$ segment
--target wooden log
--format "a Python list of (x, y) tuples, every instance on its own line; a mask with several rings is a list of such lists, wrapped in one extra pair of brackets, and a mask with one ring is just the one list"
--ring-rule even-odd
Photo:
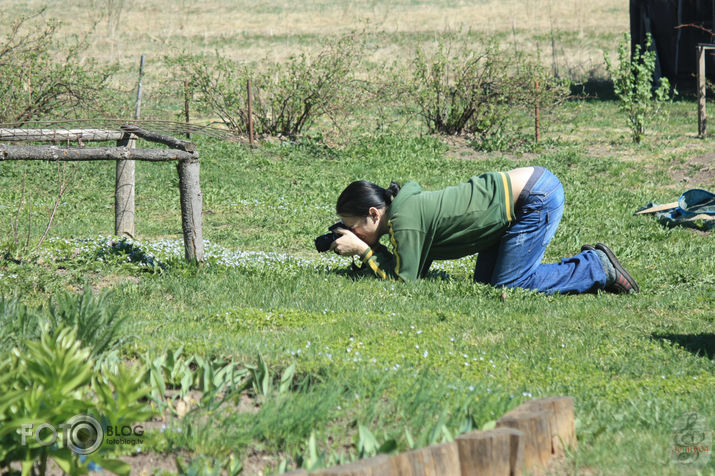
[(374, 457), (361, 460), (348, 464), (315, 471), (310, 473), (311, 476), (384, 476), (390, 474), (390, 458), (386, 455), (382, 454)]
[(572, 397), (558, 396), (532, 400), (523, 404), (521, 407), (533, 411), (545, 411), (547, 415), (551, 437), (551, 452), (554, 457), (559, 457), (564, 456), (566, 452), (566, 448), (577, 450), (577, 441), (575, 427), (575, 418), (574, 401)]
[(204, 259), (202, 228), (202, 194), (200, 186), (199, 173), (199, 161), (195, 159), (183, 160), (177, 164), (177, 169), (179, 177), (180, 199), (181, 204), (182, 226), (185, 249), (185, 257), (188, 263), (201, 263)]
[(552, 457), (551, 442), (552, 438), (550, 433), (549, 420), (547, 412), (538, 410), (528, 411), (517, 409), (514, 411), (510, 411), (497, 421), (497, 428), (506, 427), (515, 429), (524, 433), (524, 464), (528, 472), (536, 474), (542, 474)]
[(302, 469), (297, 469), (286, 473), (282, 473), (281, 476), (308, 476), (308, 472), (306, 470)]
[(456, 440), (460, 462), (461, 476), (514, 476), (522, 474), (525, 468), (524, 453), (525, 434), (515, 429), (503, 427), (505, 428), (497, 428), (487, 431), (481, 431), (460, 435)]
[(193, 142), (182, 140), (148, 131), (142, 129), (134, 125), (121, 125), (122, 130), (133, 134), (148, 141), (161, 143), (170, 147), (188, 152), (196, 152), (196, 146)]
[(705, 68), (705, 51), (706, 49), (704, 45), (697, 45), (696, 49), (697, 61), (697, 88), (698, 110), (698, 135), (700, 138), (704, 138), (706, 133), (706, 124), (707, 120), (706, 115), (706, 91)]
[[(115, 235), (122, 236), (128, 235), (133, 238), (135, 235), (135, 161), (131, 160), (116, 160), (115, 188)], [(130, 139), (128, 133), (125, 138), (117, 142), (117, 147), (126, 147), (134, 149), (134, 140)]]
[(18, 129), (0, 128), (0, 141), (14, 141), (18, 142), (31, 141), (43, 141), (56, 142), (79, 141), (85, 142), (100, 141), (116, 141), (120, 140), (124, 137), (125, 133), (121, 131), (96, 129), (68, 129), (64, 130), (44, 129)]
[(196, 158), (197, 154), (175, 149), (130, 149), (126, 147), (91, 148), (70, 148), (54, 146), (13, 146), (0, 144), (0, 161), (9, 160), (70, 161), (133, 160), (157, 162), (168, 161), (191, 160)]
[(390, 461), (391, 465), (391, 475), (398, 476), (460, 476), (461, 473), (458, 448), (456, 442), (442, 444), (429, 446), (418, 450), (408, 452), (393, 456)]

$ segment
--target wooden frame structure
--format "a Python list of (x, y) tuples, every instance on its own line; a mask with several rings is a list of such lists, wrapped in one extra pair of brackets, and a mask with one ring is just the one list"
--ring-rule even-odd
[[(147, 131), (132, 125), (123, 125), (120, 130), (84, 129), (53, 130), (49, 129), (0, 129), (0, 161), (18, 160), (65, 161), (116, 161), (115, 204), (115, 234), (134, 236), (135, 193), (134, 178), (134, 160), (156, 162), (176, 161), (179, 181), (182, 227), (185, 249), (185, 257), (188, 262), (199, 263), (204, 260), (202, 225), (202, 194), (200, 186), (199, 155), (194, 143)], [(137, 149), (132, 147), (133, 141), (138, 138), (165, 145), (170, 149)], [(68, 147), (56, 145), (7, 145), (1, 142), (51, 142), (55, 144), (77, 142), (80, 147)], [(116, 147), (84, 147), (84, 142), (95, 142), (116, 140)]]

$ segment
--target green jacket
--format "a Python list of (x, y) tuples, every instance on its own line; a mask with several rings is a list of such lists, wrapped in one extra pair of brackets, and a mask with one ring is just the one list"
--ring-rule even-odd
[(407, 282), (425, 276), (433, 260), (454, 259), (473, 254), (490, 247), (497, 242), (514, 219), (514, 208), (510, 178), (505, 172), (493, 172), (475, 176), (461, 184), (436, 191), (425, 191), (414, 181), (406, 182), (389, 207), (387, 214), (390, 240), (394, 253), (389, 252), (385, 246), (379, 244), (361, 255), (363, 266), (369, 266), (378, 277), (385, 279), (399, 279)]

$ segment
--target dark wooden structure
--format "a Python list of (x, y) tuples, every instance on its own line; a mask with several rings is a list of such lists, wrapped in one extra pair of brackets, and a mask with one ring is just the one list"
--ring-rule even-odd
[[(632, 48), (637, 44), (643, 45), (647, 32), (652, 35), (657, 56), (656, 77), (666, 77), (679, 89), (695, 90), (696, 78), (698, 62), (696, 48), (699, 43), (715, 43), (715, 39), (712, 35), (715, 23), (715, 0), (630, 0), (630, 17)], [(715, 55), (707, 54), (705, 60), (705, 70), (710, 81), (715, 81)]]

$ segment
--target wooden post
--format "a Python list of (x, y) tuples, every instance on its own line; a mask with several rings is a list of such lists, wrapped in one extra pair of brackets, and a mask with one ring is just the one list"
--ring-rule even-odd
[(537, 474), (543, 474), (543, 470), (548, 464), (551, 459), (552, 453), (552, 446), (548, 415), (545, 411), (533, 410), (535, 411), (525, 411), (518, 408), (509, 412), (497, 421), (497, 427), (508, 427), (521, 431), (524, 435), (524, 463), (530, 472)]
[(144, 64), (144, 59), (146, 58), (142, 54), (140, 58), (139, 77), (137, 91), (136, 103), (135, 112), (135, 116), (134, 118), (138, 120), (140, 116), (141, 105), (142, 85), (143, 74)]
[(254, 146), (254, 129), (253, 122), (252, 99), (251, 82), (250, 77), (247, 81), (247, 91), (248, 113), (248, 119), (249, 139), (250, 147), (253, 148)]
[(184, 104), (185, 116), (185, 120), (187, 127), (186, 134), (186, 138), (190, 140), (191, 136), (189, 130), (190, 119), (189, 102), (189, 81), (185, 79), (184, 84), (185, 100)]
[[(135, 162), (132, 160), (116, 160), (116, 167), (115, 190), (115, 227), (114, 231), (115, 235), (122, 236), (127, 235), (133, 238), (135, 234), (134, 220), (135, 214)], [(134, 141), (129, 138), (131, 134), (126, 134), (124, 138), (117, 141), (117, 147), (132, 147)]]
[(185, 257), (188, 263), (200, 263), (204, 260), (202, 226), (202, 193), (200, 188), (199, 169), (199, 162), (195, 157), (194, 159), (182, 160), (177, 164), (177, 168), (179, 179), (182, 225), (185, 249)]
[(537, 399), (524, 403), (520, 408), (545, 411), (547, 413), (551, 438), (551, 451), (553, 456), (557, 457), (564, 456), (566, 448), (573, 450), (577, 448), (577, 442), (575, 428), (575, 420), (574, 401), (572, 397), (548, 397), (550, 398)]
[(390, 474), (390, 458), (386, 455), (382, 454), (375, 457), (361, 460), (348, 464), (325, 469), (318, 470), (310, 473), (311, 476), (384, 476)]
[(501, 475), (508, 476), (522, 475), (524, 468), (524, 433), (511, 428), (496, 428), (488, 431), (479, 431), (459, 436), (456, 440), (460, 460), (461, 476)]
[(705, 47), (702, 45), (697, 45), (696, 49), (697, 53), (697, 87), (698, 109), (698, 137), (704, 138), (706, 133), (706, 90), (705, 86), (706, 82), (705, 77)]
[(396, 476), (450, 476), (448, 475), (460, 476), (461, 472), (458, 447), (456, 442), (430, 446), (417, 450), (396, 455), (391, 458), (391, 471), (389, 474)]
[[(135, 235), (135, 162), (131, 160), (118, 160), (116, 164), (115, 185), (115, 235), (127, 235), (133, 238)], [(144, 66), (144, 54), (140, 58), (139, 76), (137, 90), (135, 113), (135, 119), (139, 118), (141, 107), (141, 101), (143, 70)], [(131, 149), (135, 147), (135, 140), (130, 138), (130, 134), (117, 141), (118, 148), (124, 146)]]

